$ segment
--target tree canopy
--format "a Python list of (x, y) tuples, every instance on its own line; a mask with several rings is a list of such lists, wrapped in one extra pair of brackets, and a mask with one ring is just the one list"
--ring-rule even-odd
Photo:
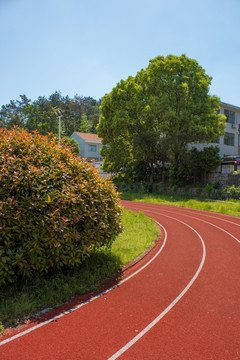
[(9, 104), (3, 105), (0, 111), (0, 127), (6, 127), (7, 129), (11, 129), (16, 125), (29, 131), (33, 131), (37, 130), (40, 134), (45, 135), (50, 132), (57, 134), (58, 132), (58, 120), (54, 112), (57, 109), (61, 109), (63, 113), (62, 130), (62, 136), (71, 136), (74, 131), (87, 132), (96, 133), (96, 127), (98, 123), (100, 115), (100, 100), (96, 100), (90, 97), (83, 97), (77, 95), (72, 99), (67, 96), (63, 97), (60, 92), (55, 92), (48, 97), (40, 96), (35, 101), (31, 101), (26, 95), (20, 95), (20, 100), (11, 100)]
[(103, 138), (103, 144), (109, 145), (103, 149), (104, 163), (104, 170), (120, 172), (125, 174), (135, 167), (140, 162), (146, 162), (153, 173), (153, 165), (160, 162), (165, 163), (166, 161), (179, 165), (187, 150), (187, 145), (192, 143), (211, 142), (223, 134), (225, 130), (225, 117), (218, 113), (220, 106), (220, 99), (209, 94), (209, 89), (211, 82), (211, 77), (206, 74), (204, 69), (194, 60), (184, 55), (178, 56), (170, 55), (166, 57), (159, 56), (149, 62), (148, 67), (139, 71), (135, 77), (131, 76), (126, 80), (121, 80), (112, 91), (104, 96), (102, 100), (100, 121), (97, 129), (98, 135)]

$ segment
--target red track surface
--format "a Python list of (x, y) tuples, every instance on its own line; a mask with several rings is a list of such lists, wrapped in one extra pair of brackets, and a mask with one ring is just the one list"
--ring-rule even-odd
[(240, 359), (240, 218), (174, 207), (123, 201), (125, 208), (143, 211), (162, 225), (162, 239), (154, 249), (139, 263), (125, 272), (121, 282), (111, 290), (85, 303), (80, 298), (78, 307), (73, 311), (44, 322), (33, 323), (26, 326), (5, 338), (0, 338), (0, 360), (23, 360), (99, 359), (143, 359), (170, 360), (174, 359), (215, 360)]

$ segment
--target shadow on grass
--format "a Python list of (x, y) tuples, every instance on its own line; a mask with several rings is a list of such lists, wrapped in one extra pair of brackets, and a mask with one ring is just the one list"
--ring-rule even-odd
[[(122, 275), (120, 258), (112, 254), (110, 250), (105, 249), (93, 253), (80, 265), (70, 269), (63, 269), (47, 274), (36, 275), (33, 279), (20, 280), (16, 283), (3, 286), (0, 289), (0, 319), (5, 329), (10, 326), (15, 326), (31, 318), (36, 319), (36, 314), (44, 313), (44, 309), (55, 309), (50, 312), (51, 318), (56, 313), (62, 312), (85, 301), (89, 300), (99, 292), (104, 290), (113, 285), (118, 283)], [(45, 314), (38, 319), (42, 322), (46, 320), (49, 315)]]

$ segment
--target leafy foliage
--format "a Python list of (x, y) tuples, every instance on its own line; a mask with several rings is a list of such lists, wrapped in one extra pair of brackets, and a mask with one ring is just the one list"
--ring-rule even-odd
[(203, 182), (206, 183), (207, 175), (221, 164), (221, 158), (219, 154), (219, 146), (209, 146), (200, 151), (195, 147), (190, 150), (185, 152), (182, 157), (177, 164), (174, 163), (170, 168), (168, 173), (170, 185), (183, 186), (189, 183)]
[(108, 145), (103, 151), (104, 160), (103, 167), (106, 171), (119, 172), (127, 174), (134, 168), (136, 163), (143, 161), (148, 164), (150, 170), (149, 181), (153, 181), (154, 164), (158, 162), (164, 163), (171, 162), (174, 166), (173, 170), (181, 176), (183, 166), (181, 159), (185, 156), (188, 144), (200, 142), (211, 142), (224, 133), (225, 127), (225, 116), (216, 113), (220, 107), (220, 101), (218, 97), (208, 95), (211, 79), (197, 61), (189, 58), (184, 55), (178, 56), (170, 55), (166, 57), (159, 56), (151, 60), (148, 67), (138, 72), (135, 77), (130, 77), (126, 80), (121, 80), (112, 91), (104, 96), (102, 100), (100, 121), (97, 129), (98, 133), (103, 139), (103, 144)]
[(121, 209), (117, 195), (113, 185), (110, 180), (103, 180), (91, 165), (74, 156), (68, 147), (58, 147), (57, 140), (50, 136), (42, 136), (36, 132), (31, 134), (24, 130), (20, 131), (16, 128), (10, 131), (3, 128), (0, 131), (0, 169), (1, 173), (0, 184), (0, 286), (7, 281), (12, 282), (16, 280), (18, 276), (30, 277), (35, 273), (49, 272), (52, 268), (71, 267), (83, 261), (92, 249), (111, 245), (115, 238), (121, 230)]
[(229, 186), (224, 189), (224, 193), (227, 194), (228, 198), (233, 199), (238, 199), (239, 201), (240, 197), (240, 186), (239, 186), (231, 185), (233, 186)]
[(38, 130), (40, 134), (46, 135), (49, 132), (56, 134), (58, 133), (58, 120), (55, 115), (54, 111), (57, 109), (61, 109), (63, 113), (62, 130), (62, 136), (71, 136), (74, 131), (96, 133), (96, 127), (98, 123), (100, 115), (100, 100), (98, 101), (90, 97), (83, 97), (76, 95), (72, 100), (68, 96), (63, 97), (60, 92), (55, 92), (47, 98), (43, 96), (39, 96), (37, 100), (32, 101), (25, 95), (20, 95), (20, 100), (11, 100), (9, 104), (3, 105), (0, 111), (0, 127), (5, 127), (10, 130), (14, 126), (18, 126), (32, 132), (33, 130)]
[(190, 160), (189, 164), (191, 176), (195, 177), (194, 178), (194, 182), (199, 181), (201, 181), (206, 182), (206, 178), (208, 173), (209, 173), (221, 165), (221, 158), (219, 154), (219, 147), (217, 146), (208, 146), (210, 147), (205, 147), (203, 150), (199, 151), (195, 148), (193, 148), (190, 152)]
[(78, 143), (74, 138), (70, 139), (69, 137), (65, 136), (64, 139), (61, 139), (61, 145), (64, 146), (66, 142), (69, 148), (70, 147), (72, 152), (77, 155), (79, 154), (80, 150), (79, 144)]

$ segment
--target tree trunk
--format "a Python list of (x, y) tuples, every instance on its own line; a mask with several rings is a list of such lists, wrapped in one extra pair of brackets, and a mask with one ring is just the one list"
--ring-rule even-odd
[(149, 182), (152, 186), (153, 183), (153, 168), (154, 170), (153, 166), (153, 162), (151, 161), (149, 162), (150, 166), (150, 169)]

